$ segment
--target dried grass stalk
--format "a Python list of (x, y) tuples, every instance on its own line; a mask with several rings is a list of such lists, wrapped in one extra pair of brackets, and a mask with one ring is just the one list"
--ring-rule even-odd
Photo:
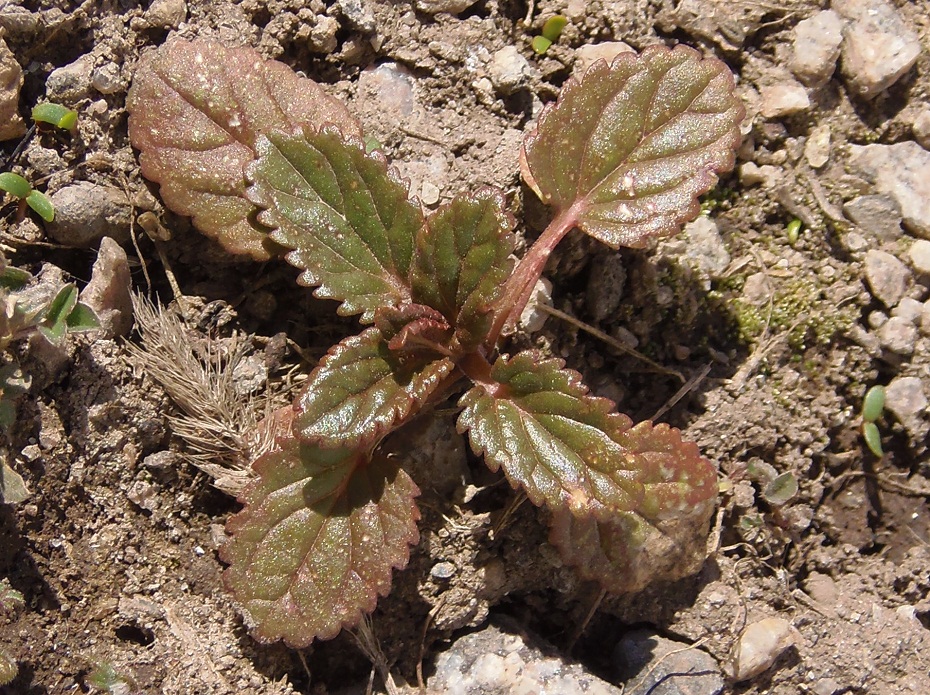
[(261, 425), (275, 408), (277, 396), (268, 389), (260, 396), (244, 397), (236, 391), (234, 375), (237, 367), (250, 352), (250, 339), (237, 333), (221, 341), (192, 335), (192, 331), (178, 315), (137, 294), (133, 298), (137, 330), (142, 344), (127, 343), (127, 348), (144, 371), (164, 389), (182, 414), (168, 416), (172, 430), (185, 444), (187, 460), (212, 478), (215, 487), (235, 497), (254, 476), (249, 465), (255, 458), (273, 447), (273, 428)]

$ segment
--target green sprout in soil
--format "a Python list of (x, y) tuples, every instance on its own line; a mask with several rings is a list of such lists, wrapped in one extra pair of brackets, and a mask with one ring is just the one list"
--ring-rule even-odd
[(534, 37), (531, 43), (533, 51), (539, 55), (545, 54), (553, 43), (557, 42), (568, 21), (564, 16), (556, 15), (547, 20), (544, 25), (541, 34)]
[(870, 451), (877, 457), (882, 458), (883, 452), (880, 433), (876, 422), (881, 416), (884, 408), (885, 398), (885, 390), (883, 386), (877, 385), (870, 388), (864, 397), (861, 416), (862, 420), (862, 432), (864, 440)]
[(367, 151), (359, 123), (318, 85), (247, 48), (228, 49), (215, 42), (174, 40), (142, 59), (128, 99), (130, 135), (146, 177), (159, 184), (164, 202), (230, 251), (262, 260), (280, 256), (302, 271), (299, 280), (319, 297), (339, 301), (338, 314), (357, 316), (364, 329), (333, 347), (312, 372), (296, 402), (270, 418), (278, 435), (275, 448), (252, 463), (256, 478), (239, 497), (246, 507), (227, 522), (230, 539), (222, 548), (226, 585), (248, 614), (256, 638), (301, 647), (357, 624), (389, 590), (392, 570), (405, 566), (418, 535), (417, 486), (404, 470), (404, 457), (391, 434), (424, 411), (457, 396), (458, 428), (494, 472), (502, 469), (512, 485), (551, 511), (551, 536), (565, 563), (611, 592), (636, 591), (653, 581), (680, 577), (700, 567), (717, 492), (716, 469), (676, 430), (664, 424), (634, 423), (608, 400), (591, 395), (578, 374), (537, 349), (508, 354), (505, 336), (513, 332), (554, 247), (575, 228), (611, 246), (643, 246), (652, 237), (673, 233), (701, 211), (697, 198), (713, 186), (718, 172), (732, 168), (743, 111), (727, 66), (685, 47), (656, 47), (596, 63), (579, 79), (571, 79), (525, 139), (519, 157), (523, 179), (554, 212), (552, 222), (519, 261), (513, 261), (515, 222), (500, 191), (488, 188), (461, 195), (426, 213), (380, 150)]
[(26, 206), (31, 208), (48, 223), (54, 220), (54, 208), (49, 198), (41, 192), (33, 189), (30, 183), (20, 175), (10, 172), (2, 172), (0, 176), (0, 190), (10, 194), (19, 200), (20, 215), (24, 212)]
[(32, 119), (36, 124), (53, 126), (63, 130), (72, 131), (75, 129), (78, 118), (78, 112), (56, 103), (46, 102), (35, 106), (32, 111)]

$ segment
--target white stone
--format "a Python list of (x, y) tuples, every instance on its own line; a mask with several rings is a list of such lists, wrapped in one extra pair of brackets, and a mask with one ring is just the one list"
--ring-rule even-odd
[(832, 7), (846, 22), (842, 47), (841, 70), (849, 86), (863, 98), (873, 98), (893, 84), (913, 66), (920, 54), (921, 46), (918, 36), (904, 21), (893, 5), (885, 0), (833, 0)]
[(748, 680), (768, 670), (782, 653), (796, 643), (796, 632), (787, 620), (771, 617), (751, 624), (745, 628), (732, 654), (730, 664), (730, 672), (735, 683)]
[(88, 54), (80, 57), (68, 65), (56, 69), (50, 73), (46, 81), (46, 91), (50, 100), (68, 102), (72, 103), (88, 95), (91, 84), (91, 75), (94, 68), (94, 58)]
[(928, 405), (928, 401), (921, 381), (918, 377), (908, 376), (897, 376), (885, 387), (885, 408), (894, 414), (900, 421), (904, 421), (925, 411)]
[(809, 164), (813, 168), (818, 169), (826, 165), (830, 158), (831, 144), (831, 130), (829, 124), (825, 124), (816, 127), (812, 130), (810, 135), (805, 143), (804, 152), (805, 157)]
[(864, 175), (874, 183), (879, 192), (887, 194), (895, 200), (900, 208), (905, 226), (919, 236), (930, 238), (930, 178), (927, 174), (930, 169), (930, 153), (915, 142), (907, 141), (891, 145), (850, 146), (850, 165), (852, 169)]
[(894, 256), (884, 251), (873, 249), (866, 252), (865, 265), (865, 276), (873, 295), (889, 308), (895, 306), (904, 295), (910, 275), (905, 265)]
[(419, 10), (428, 14), (437, 14), (443, 12), (453, 14), (457, 14), (471, 7), (477, 0), (416, 0), (416, 8)]
[(515, 46), (507, 46), (493, 54), (491, 61), (488, 67), (488, 77), (498, 92), (505, 95), (512, 94), (525, 85), (529, 72), (529, 63), (520, 53)]
[(150, 27), (163, 29), (175, 29), (187, 19), (187, 6), (185, 0), (154, 0), (144, 14), (144, 18)]
[(793, 73), (808, 86), (819, 87), (828, 82), (835, 70), (836, 62), (839, 57), (842, 38), (843, 21), (837, 13), (827, 10), (816, 13), (809, 18), (801, 21), (796, 25), (793, 52), (789, 65)]
[(912, 245), (908, 251), (908, 257), (912, 266), (918, 273), (925, 274), (930, 274), (930, 241), (923, 239), (918, 239)]
[(373, 67), (366, 68), (359, 77), (358, 86), (359, 92), (365, 99), (370, 99), (379, 104), (385, 112), (406, 116), (411, 115), (417, 106), (415, 91), (415, 77), (404, 67), (393, 62), (389, 62)]
[(881, 241), (895, 241), (901, 238), (903, 231), (901, 227), (902, 218), (900, 209), (895, 200), (886, 195), (867, 195), (858, 197), (846, 202), (843, 206), (843, 213), (862, 230), (877, 238)]
[(877, 334), (882, 346), (894, 353), (902, 355), (912, 355), (918, 336), (917, 328), (910, 322), (900, 316), (893, 316), (882, 325)]
[(914, 120), (912, 127), (912, 131), (917, 142), (925, 149), (930, 150), (930, 108), (924, 106)]
[(761, 113), (765, 118), (770, 119), (785, 117), (805, 111), (810, 108), (810, 101), (805, 87), (795, 82), (788, 82), (779, 84), (760, 87), (762, 99)]
[(910, 297), (905, 296), (900, 301), (896, 307), (892, 311), (892, 316), (899, 317), (913, 324), (919, 323), (924, 305), (919, 301)]
[(781, 169), (772, 165), (762, 165), (761, 167), (753, 162), (746, 162), (739, 167), (740, 182), (748, 186), (761, 184), (765, 188), (770, 188), (780, 183), (783, 177), (783, 173)]

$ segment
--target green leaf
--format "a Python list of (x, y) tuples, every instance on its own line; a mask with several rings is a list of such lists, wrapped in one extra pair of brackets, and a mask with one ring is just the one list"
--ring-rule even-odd
[(513, 270), (510, 256), (514, 247), (512, 235), (513, 219), (505, 210), (502, 194), (490, 189), (483, 189), (474, 194), (458, 197), (431, 214), (418, 234), (411, 278), (413, 301), (427, 305), (441, 312), (456, 330), (460, 341), (468, 349), (484, 341), (491, 322), (491, 306), (499, 297), (502, 286)]
[(550, 540), (559, 550), (565, 563), (577, 568), (582, 577), (597, 581), (606, 589), (614, 593), (640, 590), (652, 581), (677, 579), (698, 571), (705, 557), (708, 526), (717, 502), (717, 485), (715, 468), (701, 456), (695, 443), (683, 442), (678, 431), (665, 425), (642, 422), (626, 431), (621, 437), (629, 460), (629, 473), (642, 487), (642, 496), (635, 507), (601, 518), (589, 513), (574, 516), (569, 509), (554, 511)]
[(16, 267), (7, 265), (0, 270), (0, 288), (13, 291), (21, 289), (34, 278), (29, 272)]
[(314, 81), (299, 77), (283, 63), (265, 60), (251, 48), (227, 48), (212, 40), (173, 40), (141, 58), (127, 101), (130, 140), (140, 153), (143, 176), (161, 185), (161, 194), (167, 206), (177, 213), (191, 216), (196, 227), (234, 253), (246, 253), (257, 259), (268, 259), (267, 231), (253, 222), (254, 205), (245, 198), (244, 166), (255, 158), (255, 144), (260, 134), (306, 126), (315, 130), (327, 123), (335, 123), (347, 134), (360, 135), (360, 126), (339, 101), (327, 95)]
[(13, 589), (8, 578), (3, 578), (0, 582), (0, 610), (5, 611), (11, 611), (18, 607), (22, 607), (25, 603), (23, 594), (17, 590)]
[(26, 198), (27, 205), (48, 223), (54, 221), (55, 212), (53, 204), (49, 198), (43, 193), (33, 189)]
[(734, 92), (733, 76), (723, 63), (680, 45), (672, 49), (653, 45), (638, 55), (624, 52), (611, 65), (599, 60), (579, 79), (568, 80), (557, 102), (545, 109), (535, 130), (526, 137), (521, 154), (521, 170), (527, 183), (545, 203), (552, 205), (571, 223), (610, 246), (641, 246), (649, 236), (671, 232), (700, 211), (697, 197), (710, 189), (716, 181), (716, 173), (733, 167), (735, 149), (741, 141), (739, 125), (745, 111)]
[(531, 46), (534, 52), (539, 55), (545, 54), (551, 46), (553, 42), (544, 36), (538, 35), (533, 37), (531, 42)]
[(547, 20), (544, 25), (542, 31), (542, 36), (549, 40), (552, 43), (557, 42), (565, 26), (567, 25), (568, 21), (566, 17), (559, 15), (554, 15)]
[(787, 472), (777, 476), (765, 485), (762, 491), (763, 498), (770, 504), (777, 506), (781, 506), (785, 504), (798, 493), (799, 488), (797, 479), (792, 472)]
[(294, 434), (304, 441), (326, 447), (355, 447), (372, 444), (410, 416), (417, 406), (421, 406), (452, 372), (454, 366), (452, 360), (433, 353), (402, 355), (391, 351), (377, 328), (369, 328), (359, 335), (345, 339), (330, 350), (310, 376), (295, 404)]
[(100, 328), (100, 321), (95, 311), (90, 307), (82, 302), (78, 302), (68, 316), (66, 321), (68, 332), (83, 332), (95, 330)]
[(46, 102), (35, 106), (32, 110), (32, 121), (39, 123), (46, 123), (65, 130), (72, 130), (76, 125), (78, 118), (77, 112), (60, 104), (50, 102)]
[(273, 134), (258, 140), (259, 159), (246, 170), (254, 184), (248, 190), (249, 199), (264, 209), (257, 219), (275, 230), (270, 238), (290, 250), (286, 260), (304, 271), (299, 279), (303, 285), (317, 286), (316, 296), (341, 300), (340, 315), (362, 314), (361, 321), (370, 323), (377, 308), (410, 302), (409, 274), (415, 236), (423, 222), (419, 206), (408, 200), (406, 187), (378, 150), (367, 154), (360, 138), (344, 138), (335, 127), (327, 127), (316, 133), (308, 130), (300, 134)]
[(39, 329), (50, 341), (57, 342), (64, 337), (67, 326), (67, 318), (78, 304), (78, 289), (72, 284), (68, 284), (62, 287), (43, 314), (42, 323)]
[(21, 502), (28, 498), (31, 494), (26, 485), (22, 477), (10, 467), (4, 457), (0, 461), (0, 503), (9, 504), (16, 504)]
[(880, 385), (875, 385), (868, 390), (863, 400), (862, 413), (862, 419), (866, 422), (873, 422), (879, 419), (884, 408), (885, 400), (885, 388)]
[(877, 457), (883, 457), (883, 450), (880, 432), (875, 422), (865, 421), (862, 426), (863, 437), (870, 451)]
[(23, 199), (27, 197), (32, 189), (28, 181), (20, 175), (10, 172), (4, 172), (0, 174), (0, 189), (18, 198)]
[(460, 405), (464, 408), (458, 423), (460, 431), (468, 430), (471, 445), (476, 454), (483, 452), (492, 471), (502, 467), (513, 485), (523, 488), (533, 504), (546, 504), (555, 510), (566, 509), (578, 516), (593, 514), (599, 519), (613, 518), (617, 512), (634, 511), (651, 519), (684, 511), (716, 497), (716, 477), (712, 466), (701, 458), (694, 444), (683, 444), (676, 430), (644, 423), (633, 427), (629, 418), (614, 411), (612, 402), (589, 395), (577, 372), (562, 368), (562, 360), (546, 359), (537, 351), (526, 351), (509, 360), (501, 357), (491, 368), (489, 383), (479, 384), (463, 396)]
[(414, 501), (420, 490), (398, 466), (396, 458), (349, 449), (322, 450), (291, 439), (279, 440), (280, 448), (259, 458), (252, 467), (260, 477), (241, 496), (246, 507), (226, 524), (232, 538), (221, 550), (221, 558), (230, 565), (223, 577), (228, 588), (250, 616), (255, 637), (264, 643), (282, 639), (293, 648), (305, 647), (316, 638), (331, 639), (343, 628), (355, 625), (390, 588), (392, 568), (403, 568), (409, 559), (409, 545), (416, 542), (419, 513)]

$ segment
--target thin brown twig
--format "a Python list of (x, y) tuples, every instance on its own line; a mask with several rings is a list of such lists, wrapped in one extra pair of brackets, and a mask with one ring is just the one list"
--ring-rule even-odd
[(699, 372), (695, 374), (661, 407), (656, 412), (650, 419), (655, 421), (673, 407), (686, 395), (697, 387), (707, 376), (711, 369), (711, 363), (707, 363)]
[(614, 348), (647, 364), (657, 371), (678, 378), (683, 384), (688, 380), (678, 371), (662, 366), (636, 350), (628, 346), (604, 332), (567, 313), (545, 304), (540, 303), (535, 306), (541, 310), (566, 322), (590, 334)]

